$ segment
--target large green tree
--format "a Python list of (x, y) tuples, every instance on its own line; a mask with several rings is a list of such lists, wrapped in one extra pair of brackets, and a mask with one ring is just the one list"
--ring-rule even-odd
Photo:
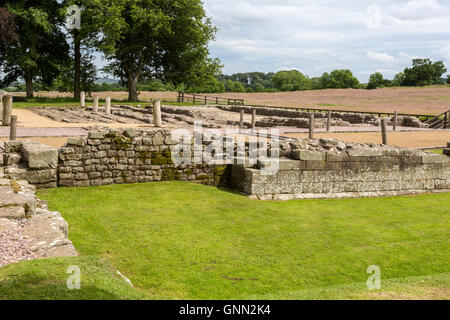
[(294, 70), (288, 71), (280, 71), (276, 73), (272, 80), (275, 87), (276, 88), (281, 91), (288, 91), (307, 90), (311, 89), (311, 80), (304, 75), (300, 71)]
[(322, 89), (333, 88), (337, 88), (341, 89), (348, 88), (358, 88), (360, 84), (357, 78), (353, 76), (352, 72), (346, 68), (342, 70), (333, 70), (330, 74), (326, 73), (323, 74), (320, 81)]
[(412, 59), (412, 68), (406, 68), (404, 71), (404, 78), (402, 82), (402, 86), (422, 86), (436, 84), (441, 84), (442, 80), (442, 75), (446, 73), (447, 69), (442, 61), (433, 62), (428, 58), (426, 59)]
[(64, 22), (64, 17), (61, 3), (55, 0), (42, 0), (38, 1), (28, 0), (16, 0), (12, 1), (0, 1), (0, 6), (14, 14), (14, 23), (19, 40), (17, 41), (0, 42), (0, 63), (4, 76), (1, 80), (1, 85), (6, 86), (20, 78), (24, 78), (26, 85), (26, 94), (28, 98), (33, 97), (33, 81), (38, 78), (42, 82), (50, 85), (59, 72), (60, 66), (67, 62), (68, 54), (68, 45), (61, 27)]
[(209, 58), (208, 42), (214, 39), (216, 29), (207, 17), (201, 0), (109, 0), (103, 1), (104, 9), (104, 23), (102, 27), (103, 42), (101, 48), (110, 62), (105, 70), (114, 75), (119, 77), (127, 84), (130, 101), (138, 101), (137, 85), (141, 79), (158, 79), (176, 84), (183, 83), (188, 87), (198, 86), (198, 82), (208, 78), (207, 74), (212, 75), (217, 74), (220, 67), (218, 60)]
[[(88, 70), (93, 71), (92, 55), (90, 51), (99, 45), (99, 37), (101, 26), (104, 22), (102, 18), (103, 6), (101, 0), (65, 0), (64, 4), (66, 12), (66, 16), (68, 24), (66, 26), (72, 39), (71, 58), (71, 64), (73, 71), (69, 73), (73, 76), (71, 84), (74, 96), (74, 98), (79, 98), (82, 90), (87, 91), (92, 88), (92, 83), (89, 79), (95, 78), (96, 74), (88, 75), (84, 73)], [(70, 8), (75, 5), (79, 8), (79, 16), (80, 22), (78, 27), (75, 27), (76, 11), (71, 12)], [(65, 80), (68, 80), (66, 76)]]

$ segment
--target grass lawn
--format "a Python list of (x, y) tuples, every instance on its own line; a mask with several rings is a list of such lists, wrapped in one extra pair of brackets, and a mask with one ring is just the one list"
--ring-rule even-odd
[[(450, 298), (449, 241), (450, 194), (442, 194), (370, 199), (320, 200), (269, 202), (252, 201), (243, 196), (210, 187), (180, 182), (155, 183), (79, 188), (63, 188), (40, 191), (38, 196), (49, 201), (50, 208), (61, 212), (70, 224), (70, 237), (83, 258), (74, 258), (73, 264), (81, 263), (82, 276), (88, 272), (88, 292), (82, 293), (83, 289), (73, 298), (98, 296), (104, 298), (111, 294), (118, 298), (186, 299), (343, 299)], [(67, 279), (65, 259), (50, 259), (41, 261), (21, 263), (0, 269), (0, 298), (11, 296), (25, 298), (41, 297), (40, 291), (48, 292), (50, 299), (71, 298), (63, 282), (60, 289), (53, 289), (58, 283), (53, 278)], [(368, 275), (366, 271), (369, 265), (378, 265), (381, 269), (381, 290), (369, 291), (366, 286)], [(114, 272), (115, 267), (133, 282), (135, 290), (121, 286)], [(105, 290), (105, 283), (111, 281), (118, 289)], [(16, 286), (12, 275), (21, 275)]]
[[(25, 98), (21, 98), (13, 102), (13, 107), (17, 109), (22, 109), (32, 107), (77, 107), (81, 105), (79, 99), (55, 97), (54, 98), (42, 97), (37, 97), (30, 99), (24, 99), (27, 101), (21, 101)], [(136, 102), (132, 102), (121, 100), (112, 99), (112, 104), (123, 104), (135, 106), (139, 105), (144, 106), (149, 104), (150, 102), (146, 101)], [(168, 104), (178, 106), (193, 106), (196, 104), (190, 103), (180, 103), (172, 101), (163, 101), (162, 104)], [(86, 105), (90, 106), (94, 105), (92, 99), (86, 99)], [(101, 106), (105, 104), (104, 99), (100, 99), (99, 105)]]
[(430, 149), (426, 151), (432, 152), (438, 154), (443, 154), (443, 149)]

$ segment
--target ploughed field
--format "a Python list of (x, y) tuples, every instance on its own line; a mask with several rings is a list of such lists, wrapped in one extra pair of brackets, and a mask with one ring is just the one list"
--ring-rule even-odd
[[(303, 107), (301, 106), (320, 107), (326, 109), (338, 109), (358, 111), (389, 112), (396, 110), (401, 113), (428, 114), (439, 114), (450, 109), (450, 86), (439, 86), (435, 87), (405, 87), (385, 88), (373, 90), (359, 89), (334, 89), (288, 92), (266, 93), (236, 93), (206, 94), (209, 96), (215, 96), (231, 98), (245, 99), (246, 104)], [(176, 101), (177, 96), (177, 92), (141, 92), (140, 99), (147, 102), (151, 99), (159, 99)], [(129, 93), (123, 92), (99, 92), (98, 95), (102, 98), (110, 96), (114, 99), (127, 99)], [(40, 97), (70, 97), (71, 93), (45, 92), (41, 92)]]
[[(48, 201), (51, 210), (59, 210), (70, 225), (69, 236), (80, 254), (80, 258), (50, 259), (13, 264), (0, 269), (0, 298), (99, 299), (152, 298), (161, 299), (426, 299), (450, 299), (450, 275), (448, 265), (449, 213), (450, 194), (439, 194), (389, 198), (271, 202), (253, 201), (244, 196), (215, 188), (181, 182), (150, 183), (81, 188), (63, 188), (40, 191), (39, 197)], [(71, 265), (80, 265), (82, 277), (81, 290), (69, 291), (66, 287), (66, 268)], [(372, 264), (381, 268), (381, 290), (370, 291), (365, 284), (369, 276), (366, 271)], [(132, 281), (134, 289), (129, 287), (116, 273), (116, 269)]]

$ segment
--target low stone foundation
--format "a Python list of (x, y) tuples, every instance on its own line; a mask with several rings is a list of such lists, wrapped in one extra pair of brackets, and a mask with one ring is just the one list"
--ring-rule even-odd
[(312, 198), (366, 197), (421, 193), (433, 191), (450, 191), (450, 158), (446, 156), (405, 149), (377, 148), (367, 149), (350, 149), (339, 152), (329, 151), (292, 150), (290, 154), (294, 159), (280, 159), (277, 170), (273, 175), (265, 175), (261, 169), (270, 169), (272, 162), (260, 162), (256, 168), (247, 168), (243, 166), (233, 166), (231, 182), (233, 188), (250, 196), (255, 199), (264, 200), (286, 200)]
[[(218, 164), (209, 164), (204, 161), (199, 164), (175, 164), (172, 159), (172, 153), (181, 142), (172, 138), (170, 131), (161, 129), (141, 130), (126, 129), (101, 132), (90, 132), (87, 138), (72, 138), (59, 150), (41, 145), (32, 141), (9, 141), (5, 143), (4, 164), (6, 177), (25, 180), (39, 188), (66, 187), (80, 187), (143, 182), (179, 180), (214, 186), (230, 187), (255, 199), (274, 200), (333, 197), (362, 197), (450, 190), (450, 157), (422, 151), (372, 144), (346, 143), (331, 139), (298, 139), (282, 140), (276, 150), (280, 157), (276, 165), (275, 160), (241, 161), (247, 165), (235, 164), (243, 158), (237, 154), (238, 147), (234, 144), (234, 158), (224, 159)], [(253, 150), (254, 146), (247, 144), (244, 149), (246, 158), (252, 152), (272, 154), (274, 150), (267, 146), (270, 150)], [(200, 147), (207, 151), (209, 144), (225, 138), (220, 135), (204, 142)], [(214, 151), (230, 156), (225, 149)], [(191, 161), (196, 157), (191, 145)], [(193, 138), (190, 143), (198, 140)]]

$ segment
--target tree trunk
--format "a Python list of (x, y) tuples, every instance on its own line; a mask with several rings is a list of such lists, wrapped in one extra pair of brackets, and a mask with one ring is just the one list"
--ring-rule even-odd
[(137, 83), (138, 82), (137, 77), (131, 76), (129, 76), (128, 79), (127, 83), (128, 85), (129, 95), (128, 100), (131, 102), (138, 102)]
[(26, 92), (26, 97), (28, 98), (32, 98), (34, 97), (33, 82), (33, 76), (31, 72), (29, 71), (25, 71)]
[(76, 28), (73, 35), (74, 37), (74, 92), (74, 96), (75, 100), (80, 98), (81, 86), (81, 39), (79, 35), (79, 32)]

